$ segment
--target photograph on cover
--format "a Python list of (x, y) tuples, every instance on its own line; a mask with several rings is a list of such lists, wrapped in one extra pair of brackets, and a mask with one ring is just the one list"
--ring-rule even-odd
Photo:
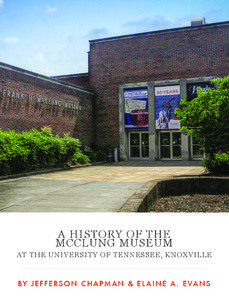
[(0, 130), (0, 223), (2, 236), (0, 286), (11, 298), (28, 299), (52, 298), (61, 299), (75, 295), (105, 299), (112, 294), (117, 297), (128, 296), (135, 299), (153, 294), (163, 299), (173, 296), (179, 299), (218, 297), (225, 292), (227, 285), (222, 270), (227, 267), (228, 242), (225, 238), (227, 234), (229, 205), (229, 99), (228, 95), (229, 75), (228, 3), (224, 0), (210, 3), (191, 0), (177, 9), (177, 2), (154, 3), (147, 1), (88, 1), (0, 0)]

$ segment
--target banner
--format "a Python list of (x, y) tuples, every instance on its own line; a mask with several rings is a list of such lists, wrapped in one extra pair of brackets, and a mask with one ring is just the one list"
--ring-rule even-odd
[(177, 118), (175, 114), (175, 110), (180, 104), (180, 87), (181, 86), (178, 85), (174, 86), (169, 86), (155, 87), (155, 100), (156, 122), (156, 129), (179, 129), (180, 127), (180, 122), (178, 118)]
[(137, 89), (124, 89), (125, 109), (125, 129), (148, 129), (148, 93), (147, 88), (141, 88)]
[(206, 89), (206, 90), (211, 88), (215, 86), (209, 82), (205, 83), (193, 83), (187, 84), (187, 101), (190, 101), (196, 98), (197, 96), (197, 87), (201, 87), (202, 89)]

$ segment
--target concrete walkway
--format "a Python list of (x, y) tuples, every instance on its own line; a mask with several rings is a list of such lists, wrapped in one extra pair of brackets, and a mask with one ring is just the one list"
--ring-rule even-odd
[(184, 164), (181, 162), (158, 162), (136, 161), (130, 161), (116, 163), (109, 165), (101, 165), (79, 168), (47, 174), (31, 176), (5, 180), (0, 181), (0, 211), (3, 212), (117, 212), (131, 195), (143, 186), (147, 182), (173, 176), (192, 175), (200, 174), (203, 170), (199, 162), (191, 162)]

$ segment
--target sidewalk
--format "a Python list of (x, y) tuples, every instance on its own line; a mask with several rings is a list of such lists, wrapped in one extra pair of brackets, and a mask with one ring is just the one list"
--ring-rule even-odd
[(199, 162), (190, 162), (186, 163), (169, 161), (165, 162), (133, 161), (114, 163), (110, 165), (100, 165), (57, 172), (48, 174), (36, 175), (0, 181), (0, 211), (3, 212), (117, 212), (132, 194), (142, 187), (145, 183), (151, 180), (157, 180), (173, 176), (192, 175), (200, 174), (203, 170)]

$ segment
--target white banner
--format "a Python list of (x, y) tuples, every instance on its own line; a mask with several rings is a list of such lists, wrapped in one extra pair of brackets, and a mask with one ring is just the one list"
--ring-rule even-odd
[(155, 96), (170, 95), (179, 95), (180, 93), (180, 85), (177, 85), (173, 86), (163, 86), (155, 87)]

